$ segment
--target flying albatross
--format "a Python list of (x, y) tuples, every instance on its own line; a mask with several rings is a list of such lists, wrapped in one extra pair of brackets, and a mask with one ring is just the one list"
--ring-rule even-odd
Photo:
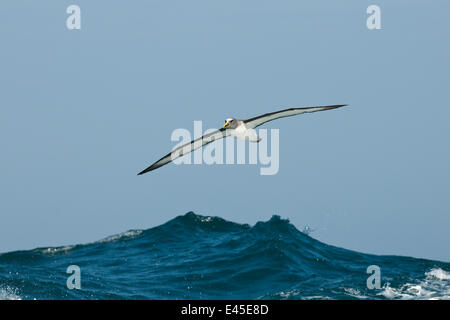
[(265, 123), (279, 118), (288, 117), (300, 114), (334, 109), (342, 107), (347, 105), (331, 105), (327, 106), (321, 106), (298, 108), (291, 108), (265, 114), (245, 120), (240, 120), (232, 118), (227, 118), (224, 125), (218, 130), (212, 132), (181, 146), (177, 147), (173, 151), (166, 155), (138, 174), (141, 175), (165, 165), (182, 156), (216, 140), (224, 138), (228, 136), (233, 136), (239, 139), (247, 140), (253, 142), (259, 142), (260, 140), (254, 129), (255, 128)]

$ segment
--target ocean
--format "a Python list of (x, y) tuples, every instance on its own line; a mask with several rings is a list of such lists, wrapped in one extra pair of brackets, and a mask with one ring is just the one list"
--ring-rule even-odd
[[(269, 221), (257, 223), (253, 226), (231, 222), (218, 217), (203, 216), (190, 212), (156, 227), (145, 230), (130, 230), (93, 243), (10, 252), (0, 254), (0, 299), (450, 299), (450, 263), (402, 256), (372, 255), (349, 250), (326, 244), (297, 229), (287, 220), (274, 215)], [(71, 270), (67, 273), (69, 265), (78, 267), (79, 275)], [(68, 282), (74, 284), (78, 283), (80, 288), (69, 289)], [(371, 271), (378, 268), (378, 275)]]

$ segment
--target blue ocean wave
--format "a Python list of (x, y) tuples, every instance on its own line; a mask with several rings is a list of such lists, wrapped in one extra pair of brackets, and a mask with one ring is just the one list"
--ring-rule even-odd
[[(157, 227), (145, 230), (132, 230), (91, 243), (60, 247), (37, 248), (33, 250), (17, 251), (0, 254), (0, 299), (450, 299), (450, 263), (408, 257), (369, 255), (325, 244), (298, 230), (287, 220), (274, 215), (269, 221), (257, 223), (253, 226), (231, 222), (218, 217), (201, 216), (190, 212)], [(65, 283), (70, 275), (65, 272), (70, 265), (79, 266), (81, 271), (81, 289), (69, 289)], [(369, 289), (367, 285), (367, 268), (372, 265), (379, 266), (381, 271), (380, 288)]]

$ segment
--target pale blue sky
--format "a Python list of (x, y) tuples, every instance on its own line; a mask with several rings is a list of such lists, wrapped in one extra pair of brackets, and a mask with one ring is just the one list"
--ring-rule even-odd
[[(370, 253), (407, 255), (450, 261), (450, 104), (449, 57), (450, 5), (448, 1), (167, 1), (34, 1), (4, 0), (0, 6), (0, 252), (38, 247), (90, 242), (124, 230), (150, 228), (191, 210), (199, 214), (219, 216), (229, 220), (252, 224), (276, 214), (288, 219), (301, 230), (306, 224), (317, 230), (311, 235), (329, 244)], [(349, 103), (349, 108), (284, 119), (265, 125), (280, 130), (280, 170), (276, 176), (260, 176), (258, 166), (168, 165), (144, 176), (135, 175), (172, 149), (171, 134), (175, 128), (192, 128), (194, 120), (203, 120), (205, 128), (219, 127), (227, 117), (246, 118), (282, 108)], [(66, 8), (71, 4), (80, 5), (82, 13), (82, 30), (66, 30)], [(366, 27), (366, 7), (377, 3), (381, 8), (382, 30), (369, 31)]]

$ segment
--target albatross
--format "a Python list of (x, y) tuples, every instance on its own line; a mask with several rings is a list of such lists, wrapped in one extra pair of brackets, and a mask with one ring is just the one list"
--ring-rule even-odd
[(233, 136), (238, 139), (245, 140), (252, 142), (258, 142), (261, 140), (256, 133), (255, 128), (267, 122), (281, 118), (288, 117), (305, 113), (309, 113), (334, 109), (342, 107), (347, 105), (336, 105), (320, 106), (297, 108), (291, 108), (265, 114), (245, 120), (241, 120), (233, 118), (227, 118), (224, 125), (219, 129), (203, 136), (188, 143), (178, 147), (142, 171), (137, 174), (141, 175), (156, 169), (165, 165), (180, 157), (216, 140), (224, 138), (228, 136)]

